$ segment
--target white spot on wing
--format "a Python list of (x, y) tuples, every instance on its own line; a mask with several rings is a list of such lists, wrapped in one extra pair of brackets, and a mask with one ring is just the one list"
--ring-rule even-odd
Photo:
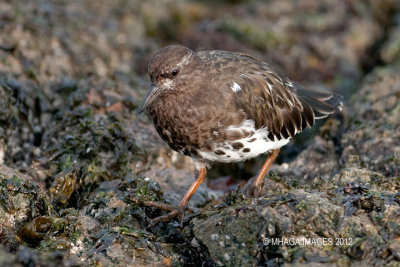
[(240, 91), (241, 89), (241, 88), (235, 81), (231, 87), (229, 87), (233, 90), (232, 91), (236, 93)]
[(269, 88), (269, 92), (271, 95), (273, 88), (272, 90), (272, 85), (271, 84), (267, 82), (268, 90)]

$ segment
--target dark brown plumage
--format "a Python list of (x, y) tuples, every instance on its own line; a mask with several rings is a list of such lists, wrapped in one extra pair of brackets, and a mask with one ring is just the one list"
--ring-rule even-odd
[[(174, 45), (165, 47), (156, 53), (149, 64), (149, 70), (152, 86), (139, 111), (147, 110), (159, 134), (174, 150), (192, 157), (200, 163), (200, 167), (205, 169), (206, 163), (219, 162), (236, 162), (257, 156), (271, 151), (275, 158), (281, 146), (285, 145), (295, 134), (301, 132), (304, 128), (313, 126), (315, 119), (323, 118), (340, 108), (342, 97), (336, 94), (312, 91), (294, 83), (274, 70), (267, 64), (245, 54), (222, 51), (207, 51), (195, 52), (183, 46)], [(257, 179), (255, 187), (259, 187), (263, 177), (272, 162), (267, 162)], [(180, 206), (186, 206), (188, 200)]]

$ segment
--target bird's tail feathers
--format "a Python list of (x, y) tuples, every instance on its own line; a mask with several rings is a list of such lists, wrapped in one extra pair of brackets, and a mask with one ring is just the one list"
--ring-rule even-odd
[(309, 90), (301, 86), (296, 85), (296, 92), (301, 100), (304, 104), (308, 104), (313, 110), (315, 119), (319, 119), (324, 118), (333, 113), (342, 109), (343, 101), (343, 96), (339, 94)]

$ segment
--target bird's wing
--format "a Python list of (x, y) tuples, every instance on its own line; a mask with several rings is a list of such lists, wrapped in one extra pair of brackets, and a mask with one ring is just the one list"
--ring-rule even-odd
[[(211, 51), (211, 53), (207, 53), (207, 62), (211, 62), (210, 67), (216, 73), (212, 77), (217, 80), (213, 84), (215, 90), (222, 90), (225, 94), (230, 94), (230, 97), (225, 97), (230, 104), (228, 109), (239, 112), (245, 115), (245, 120), (253, 120), (257, 130), (265, 126), (269, 133), (268, 137), (270, 140), (285, 139), (292, 137), (297, 133), (302, 131), (307, 126), (311, 127), (314, 123), (315, 119), (326, 117), (336, 111), (341, 104), (341, 96), (331, 93), (319, 92), (306, 89), (292, 82), (287, 78), (281, 75), (267, 64), (245, 54), (227, 52), (225, 51)], [(223, 88), (219, 88), (222, 84)]]
[(290, 81), (284, 79), (272, 72), (266, 71), (252, 73), (244, 73), (236, 77), (233, 82), (227, 84), (234, 94), (233, 100), (237, 108), (243, 110), (247, 117), (255, 122), (256, 128), (267, 127), (269, 134), (268, 138), (273, 140), (292, 137), (297, 133), (307, 126), (312, 126), (314, 123), (314, 113), (311, 106), (301, 101), (294, 91), (288, 89), (294, 86)]
[(273, 70), (266, 64), (249, 57), (240, 54), (239, 57), (245, 57), (245, 67), (241, 68), (237, 66), (239, 73), (231, 77), (231, 81), (227, 83), (234, 95), (233, 100), (237, 108), (242, 109), (248, 118), (255, 121), (256, 128), (267, 127), (269, 134), (268, 138), (273, 140), (292, 137), (308, 126), (311, 127), (314, 123), (315, 119), (323, 118), (333, 113), (342, 106), (342, 97), (339, 95), (325, 92), (321, 92), (310, 90), (292, 82), (287, 78), (279, 74)]

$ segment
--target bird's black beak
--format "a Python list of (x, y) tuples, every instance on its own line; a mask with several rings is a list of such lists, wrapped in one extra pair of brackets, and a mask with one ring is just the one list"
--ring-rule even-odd
[(151, 102), (151, 101), (153, 97), (152, 92), (153, 94), (153, 89), (156, 87), (152, 84), (150, 84), (149, 87), (148, 92), (147, 92), (145, 97), (138, 111), (137, 110), (137, 115), (141, 114)]

